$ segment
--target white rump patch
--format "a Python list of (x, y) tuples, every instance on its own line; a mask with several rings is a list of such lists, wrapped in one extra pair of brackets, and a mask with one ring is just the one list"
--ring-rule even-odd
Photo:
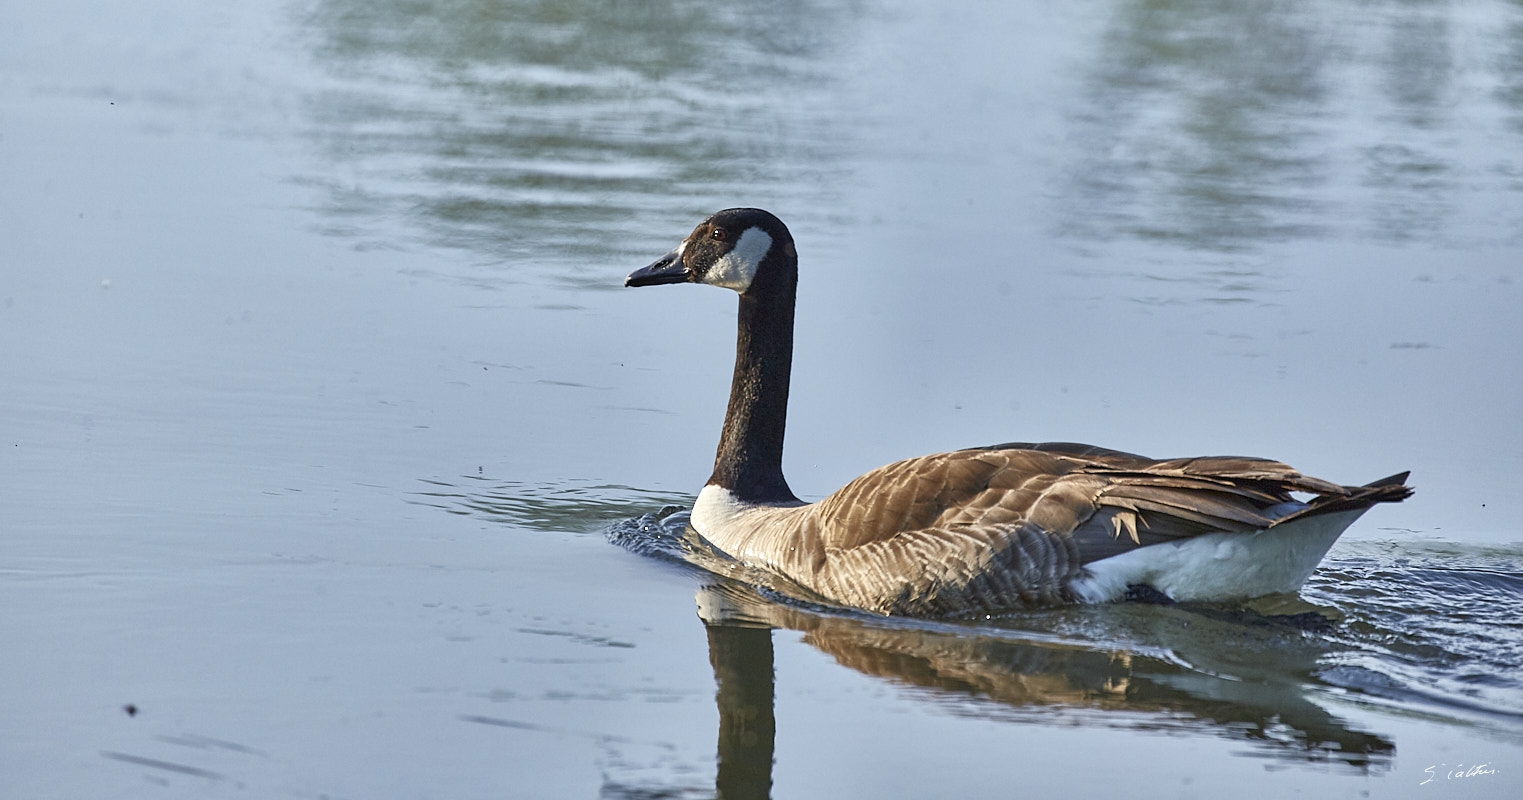
[(1253, 533), (1211, 533), (1177, 541), (1150, 545), (1087, 564), (1086, 576), (1072, 582), (1071, 587), (1086, 603), (1108, 602), (1120, 598), (1131, 584), (1147, 584), (1178, 601), (1224, 601), (1246, 599), (1270, 594), (1295, 592), (1300, 589), (1342, 532), (1362, 514), (1364, 509), (1317, 515)]
[(761, 262), (766, 256), (772, 244), (772, 237), (760, 228), (752, 227), (746, 229), (731, 250), (712, 265), (704, 275), (703, 283), (744, 292), (750, 285)]

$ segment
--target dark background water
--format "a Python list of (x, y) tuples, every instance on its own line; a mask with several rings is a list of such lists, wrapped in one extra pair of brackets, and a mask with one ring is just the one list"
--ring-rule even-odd
[[(0, 641), (0, 794), (7, 796), (714, 796), (932, 796), (1111, 791), (1148, 796), (1515, 796), (1523, 748), (1523, 536), (1512, 511), (1523, 466), (1523, 9), (1510, 2), (1132, 3), (931, 9), (908, 3), (282, 2), (223, 7), (169, 0), (115, 7), (67, 1), (9, 7), (0, 18)], [(1417, 496), (1373, 511), (1340, 542), (1297, 603), (1341, 620), (1325, 632), (1284, 628), (1230, 609), (1066, 608), (977, 625), (893, 622), (802, 607), (740, 582), (608, 544), (604, 530), (662, 556), (676, 546), (645, 513), (688, 503), (708, 472), (728, 389), (735, 300), (715, 291), (622, 291), (621, 276), (671, 248), (705, 213), (734, 204), (769, 207), (792, 226), (803, 262), (787, 467), (794, 489), (816, 499), (865, 470), (910, 455), (1012, 439), (1085, 441), (1160, 456), (1238, 452), (1284, 459), (1309, 473), (1352, 484), (1411, 468)], [(1497, 772), (1451, 780), (1449, 770), (1484, 763)]]

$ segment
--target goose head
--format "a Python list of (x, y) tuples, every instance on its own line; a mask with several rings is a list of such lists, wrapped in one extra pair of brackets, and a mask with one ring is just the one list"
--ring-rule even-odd
[(798, 255), (786, 225), (765, 210), (735, 207), (709, 216), (673, 251), (625, 278), (626, 287), (695, 282), (728, 288), (739, 293), (736, 361), (728, 412), (709, 485), (750, 503), (798, 503), (783, 477), (781, 466), (791, 365)]
[(735, 208), (718, 212), (705, 219), (679, 246), (650, 265), (632, 273), (625, 279), (625, 285), (632, 287), (680, 283), (698, 283), (728, 288), (744, 295), (774, 284), (790, 286), (796, 281), (797, 259), (793, 241), (787, 228), (777, 217), (761, 209)]

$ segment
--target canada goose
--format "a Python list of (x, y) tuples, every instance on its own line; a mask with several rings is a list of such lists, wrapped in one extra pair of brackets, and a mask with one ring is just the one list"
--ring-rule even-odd
[[(805, 504), (790, 491), (781, 470), (793, 335), (798, 260), (791, 235), (781, 220), (761, 209), (722, 210), (702, 222), (675, 250), (625, 278), (626, 287), (699, 282), (739, 292), (737, 355), (729, 404), (712, 475), (696, 499), (689, 524), (707, 541), (732, 559), (778, 573), (831, 601), (884, 614), (943, 616), (1005, 611), (1038, 605), (1118, 600), (1137, 585), (1179, 601), (1235, 600), (1298, 590), (1343, 530), (1375, 503), (1400, 501), (1411, 494), (1403, 473), (1363, 486), (1342, 486), (1302, 475), (1283, 463), (1258, 458), (1214, 457), (1160, 460), (1074, 443), (1004, 444), (913, 458), (870, 471), (820, 502)], [(1304, 504), (1291, 497), (1293, 491), (1315, 495)]]

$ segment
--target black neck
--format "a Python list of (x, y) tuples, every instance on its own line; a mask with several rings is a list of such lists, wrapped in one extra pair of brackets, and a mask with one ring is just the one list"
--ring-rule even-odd
[(795, 270), (778, 269), (756, 283), (740, 296), (736, 363), (727, 414), (713, 472), (707, 483), (727, 488), (743, 500), (755, 502), (787, 502), (796, 500), (782, 475), (782, 457), (791, 366), (796, 280)]

